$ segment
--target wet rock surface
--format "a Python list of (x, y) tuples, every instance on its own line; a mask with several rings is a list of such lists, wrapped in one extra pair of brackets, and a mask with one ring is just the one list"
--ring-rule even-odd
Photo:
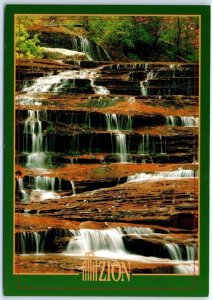
[[(194, 272), (188, 262), (197, 259), (198, 229), (198, 91), (195, 86), (198, 81), (197, 64), (140, 63), (142, 62), (127, 63), (106, 61), (106, 53), (101, 49), (98, 57), (93, 60), (83, 60), (77, 63), (66, 56), (57, 59), (30, 60), (22, 59), (17, 65), (16, 124), (16, 161), (15, 178), (16, 182), (15, 217), (16, 271), (20, 273), (65, 273), (78, 274), (82, 272), (83, 257), (78, 254), (82, 251), (96, 251), (96, 240), (100, 240), (101, 247), (105, 250), (115, 251), (119, 240), (120, 251), (124, 251), (125, 255), (136, 255), (141, 257), (131, 263), (131, 272), (137, 274), (172, 274), (177, 272), (175, 267), (185, 263), (184, 272)], [(52, 47), (53, 34), (43, 28), (42, 37), (45, 47)], [(87, 237), (88, 244), (83, 248), (81, 238)], [(65, 37), (62, 31), (57, 43)], [(78, 248), (78, 253), (70, 252)], [(108, 246), (114, 243), (113, 250)], [(59, 46), (66, 48), (66, 44)]]

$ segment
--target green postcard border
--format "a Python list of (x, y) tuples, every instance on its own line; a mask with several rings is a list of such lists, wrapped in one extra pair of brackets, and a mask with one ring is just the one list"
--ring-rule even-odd
[[(209, 282), (209, 121), (210, 77), (210, 6), (190, 6), (174, 5), (166, 6), (118, 5), (7, 5), (5, 8), (5, 34), (4, 39), (5, 45), (4, 74), (4, 185), (4, 205), (3, 209), (4, 215), (3, 275), (4, 295), (23, 296), (92, 296), (195, 296), (208, 296)], [(160, 276), (132, 276), (130, 282), (83, 282), (80, 276), (56, 275), (13, 275), (13, 182), (14, 160), (13, 155), (14, 139), (13, 135), (14, 121), (14, 103), (13, 99), (14, 83), (14, 14), (30, 14), (44, 14), (136, 14), (168, 14), (201, 15), (201, 113), (201, 128), (200, 139), (201, 149), (200, 166), (201, 170), (200, 193), (200, 208), (201, 212), (200, 225), (200, 245), (201, 249), (200, 254), (200, 276), (170, 276), (166, 275)]]

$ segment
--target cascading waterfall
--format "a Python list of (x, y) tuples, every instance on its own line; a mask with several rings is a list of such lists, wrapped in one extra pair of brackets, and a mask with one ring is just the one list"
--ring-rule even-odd
[(127, 162), (127, 156), (128, 158), (127, 152), (127, 148), (126, 135), (122, 133), (116, 133), (115, 137), (116, 141), (116, 153), (120, 158), (120, 162)]
[(198, 176), (198, 172), (193, 170), (178, 170), (176, 171), (165, 172), (151, 173), (140, 173), (130, 176), (128, 176), (127, 181), (128, 182), (138, 182), (151, 180), (170, 179), (192, 178), (193, 178)]
[(154, 233), (154, 230), (150, 228), (144, 227), (130, 227), (124, 226), (126, 227), (121, 227), (121, 230), (123, 234), (131, 235), (135, 235), (139, 237), (145, 235), (149, 235)]
[(76, 195), (76, 192), (75, 185), (74, 181), (70, 181), (72, 187), (73, 195)]
[(146, 135), (143, 134), (142, 136), (142, 140), (139, 146), (138, 153), (139, 154), (147, 154), (151, 151), (150, 150), (149, 135), (148, 134)]
[[(104, 230), (93, 230), (89, 229), (69, 230), (72, 236), (66, 250), (66, 254), (83, 255), (89, 251), (94, 252), (97, 256), (121, 258), (147, 262), (164, 262), (156, 257), (152, 258), (139, 256), (129, 254), (126, 249), (123, 240), (123, 235), (134, 235), (139, 238), (146, 235), (154, 234), (154, 230), (150, 228), (123, 227)], [(92, 91), (100, 95), (106, 95), (111, 94), (109, 90), (102, 86), (96, 86), (95, 82), (98, 72), (96, 68), (91, 70), (79, 70), (63, 71), (56, 75), (50, 75), (36, 79), (32, 86), (24, 86), (23, 92), (28, 93), (58, 93), (77, 88), (77, 79), (85, 79)], [(27, 162), (26, 166), (29, 168), (45, 168), (51, 166), (51, 160), (44, 142), (48, 143), (43, 134), (42, 123), (43, 116), (41, 111), (28, 110), (28, 117), (25, 122), (24, 129), (24, 150), (27, 155)], [(114, 149), (113, 153), (116, 153), (122, 163), (129, 161), (129, 144), (128, 133), (122, 131), (132, 131), (132, 117), (127, 115), (105, 114), (105, 120), (107, 125), (107, 129), (110, 133)], [(24, 188), (24, 183), (22, 177), (18, 181), (22, 201), (54, 199), (60, 197), (56, 185), (56, 178), (44, 176), (36, 176), (34, 179), (34, 189), (29, 195)], [(126, 182), (139, 182), (151, 180), (170, 179), (191, 178), (198, 177), (197, 170), (181, 170), (153, 173), (140, 173), (128, 177)], [(151, 152), (156, 153), (165, 154), (166, 150), (166, 144), (165, 137), (161, 136), (150, 136), (147, 134), (140, 135), (141, 141), (135, 136), (136, 147), (133, 151), (144, 156)], [(22, 253), (43, 253), (46, 235), (46, 233), (32, 232), (21, 232), (20, 239)], [(166, 124), (170, 126), (185, 126), (187, 127), (198, 126), (198, 118), (190, 117), (183, 117), (167, 116), (166, 120)], [(145, 71), (148, 72), (145, 80), (140, 82), (141, 92), (141, 96), (148, 96), (148, 88), (149, 80), (154, 79), (157, 75), (151, 71), (149, 73), (149, 65), (145, 63)], [(92, 58), (91, 42), (83, 37), (79, 37), (76, 41), (75, 49), (85, 52)], [(169, 243), (166, 247), (173, 261), (183, 261), (183, 256), (179, 245)], [(77, 154), (82, 150), (80, 135), (78, 133), (71, 136), (70, 144), (72, 153)], [(179, 265), (175, 267), (176, 273), (193, 273), (192, 265)], [(194, 261), (196, 258), (194, 246), (186, 246), (187, 261)], [(142, 67), (137, 64), (119, 64), (114, 68), (134, 70)], [(79, 113), (79, 119), (83, 120), (88, 127), (91, 128), (91, 119), (89, 113), (87, 113), (85, 119)], [(27, 95), (23, 95), (29, 100), (28, 104), (37, 105), (34, 98)], [(76, 189), (74, 180), (70, 180), (70, 183), (73, 195), (76, 195)], [(91, 154), (92, 146), (92, 136), (88, 142), (90, 148), (90, 152), (87, 149), (87, 137), (86, 138), (86, 151)], [(74, 120), (72, 115), (71, 124), (78, 124), (80, 120)], [(57, 184), (61, 192), (61, 178)], [(112, 70), (115, 66), (109, 66)], [(130, 97), (132, 101), (136, 98)], [(174, 65), (171, 69), (176, 69)], [(55, 143), (52, 138), (51, 143)]]
[[(147, 74), (147, 78), (145, 80), (141, 81), (140, 80), (140, 84), (141, 96), (148, 96), (148, 92), (147, 88), (148, 84), (148, 81), (155, 78), (156, 76), (156, 74), (154, 74), (153, 70), (149, 71)], [(147, 67), (148, 69), (148, 66)]]
[(171, 126), (177, 126), (177, 117), (171, 116), (167, 116), (166, 119), (166, 125)]
[(94, 79), (92, 79), (90, 80), (91, 84), (91, 85), (95, 93), (95, 94), (102, 95), (109, 95), (110, 93), (110, 91), (106, 88), (102, 86), (99, 86), (95, 85), (95, 83)]
[(20, 235), (20, 243), (19, 247), (20, 247), (19, 251), (23, 254), (31, 253), (38, 254), (43, 253), (43, 249), (44, 243), (45, 235), (44, 231), (43, 233), (36, 232), (32, 231), (34, 232), (21, 232)]
[(73, 70), (69, 71), (63, 71), (56, 75), (52, 75), (37, 78), (32, 85), (23, 89), (23, 92), (32, 93), (47, 93), (51, 92), (54, 93), (58, 93), (63, 91), (65, 92), (67, 88), (72, 89), (70, 88), (75, 88), (76, 84), (75, 79), (90, 79), (94, 77), (96, 73), (96, 72), (89, 70)]
[[(166, 140), (165, 139), (167, 138), (160, 136), (162, 135), (159, 135), (160, 143), (160, 154), (165, 154), (166, 153), (165, 146), (163, 149), (163, 144), (166, 146)], [(163, 141), (163, 137), (165, 141), (164, 140), (164, 144)]]
[(125, 249), (120, 232), (116, 229), (100, 230), (85, 229), (81, 229), (79, 230), (70, 230), (70, 231), (74, 238), (71, 238), (71, 239), (66, 250), (67, 253), (74, 254), (78, 254), (84, 255), (86, 251), (87, 252), (91, 251), (95, 253), (96, 254), (102, 251), (104, 251), (102, 252), (108, 251), (112, 253), (120, 253), (120, 254), (125, 252)]
[(195, 252), (195, 248), (197, 247), (191, 246), (186, 246), (186, 259), (183, 259), (182, 252), (182, 251), (179, 245), (173, 243), (165, 244), (165, 245), (172, 259), (178, 261), (189, 261), (192, 263), (188, 265), (183, 265), (181, 264), (174, 267), (177, 274), (198, 274), (198, 267), (196, 263), (197, 257)]
[(95, 77), (96, 79), (98, 73), (97, 70), (93, 69), (91, 70), (84, 69), (80, 70), (63, 71), (56, 75), (52, 75), (52, 74), (48, 76), (37, 78), (32, 85), (27, 87), (23, 88), (23, 92), (32, 93), (65, 93), (68, 91), (69, 94), (72, 90), (73, 94), (78, 86), (76, 80), (89, 80), (88, 83), (90, 80), (90, 87), (93, 88), (94, 93), (101, 95), (106, 95), (110, 94), (110, 91), (106, 88), (102, 86), (99, 86), (95, 84)]
[(176, 261), (176, 264), (179, 260), (181, 261), (179, 267), (176, 271), (178, 273), (181, 268), (181, 272), (185, 274), (191, 274), (191, 264), (192, 262), (182, 261), (182, 256), (181, 251), (179, 245), (171, 244), (166, 245), (172, 259), (162, 259), (155, 257), (151, 257), (139, 255), (130, 254), (126, 249), (122, 237), (127, 234), (128, 235), (135, 235), (141, 238), (146, 235), (150, 235), (154, 233), (153, 229), (147, 228), (125, 227), (118, 227), (116, 228), (109, 229), (103, 230), (83, 229), (77, 230), (70, 230), (71, 238), (64, 254), (78, 256), (84, 256), (86, 252), (92, 252), (95, 256), (99, 257), (117, 259), (124, 259), (130, 261), (134, 261), (152, 263), (163, 263), (164, 261), (168, 264), (171, 264)]
[(182, 253), (179, 245), (173, 243), (171, 244), (165, 244), (166, 248), (167, 248), (170, 255), (173, 260), (183, 260), (182, 255)]
[(105, 114), (106, 121), (107, 125), (107, 130), (111, 131), (113, 130), (124, 131), (122, 130), (131, 131), (132, 129), (132, 117), (130, 116), (121, 115), (113, 114)]
[(65, 255), (84, 256), (86, 252), (93, 252), (95, 256), (104, 258), (121, 259), (146, 263), (169, 264), (176, 263), (175, 269), (177, 273), (189, 274), (193, 271), (191, 267), (194, 263), (194, 251), (190, 245), (187, 251), (191, 254), (187, 254), (187, 258), (183, 262), (180, 246), (175, 244), (167, 244), (165, 245), (172, 259), (164, 259), (156, 257), (137, 255), (131, 254), (126, 250), (123, 238), (126, 235), (134, 235), (142, 239), (143, 236), (154, 234), (154, 229), (143, 227), (128, 227), (120, 227), (102, 230), (86, 229), (72, 230), (65, 230), (55, 229), (50, 232), (46, 231), (40, 232), (20, 232), (17, 236), (18, 240), (16, 240), (16, 251), (21, 254), (28, 254), (32, 253), (37, 255), (45, 253), (48, 242), (49, 244), (63, 237), (70, 237), (70, 239), (63, 254)]
[[(94, 59), (101, 60), (111, 60), (110, 56), (109, 55), (106, 50), (102, 47), (100, 49), (100, 46), (96, 44), (95, 45), (95, 50), (94, 48), (94, 44), (93, 44), (84, 36), (80, 36), (74, 37), (73, 35), (72, 40), (72, 44), (70, 45), (70, 49), (73, 50), (86, 53), (89, 56), (90, 60), (96, 60)], [(96, 54), (95, 52), (96, 50)]]
[(107, 130), (109, 131), (113, 131), (115, 134), (115, 145), (116, 153), (119, 157), (120, 158), (120, 162), (128, 162), (128, 156), (129, 158), (127, 146), (126, 135), (121, 131), (124, 130), (132, 130), (132, 118), (129, 116), (123, 116), (121, 115), (117, 116), (116, 114), (105, 114), (106, 121), (107, 125)]
[[(32, 191), (30, 195), (30, 200), (39, 200), (41, 201), (49, 199), (55, 199), (60, 198), (59, 194), (56, 193), (56, 189), (55, 180), (57, 178), (52, 177), (40, 176), (36, 176), (34, 180), (35, 180), (35, 189), (33, 190)], [(61, 178), (58, 178), (59, 182), (59, 187), (61, 184)]]
[(29, 152), (28, 145), (29, 139), (28, 141), (29, 136), (31, 137), (32, 145), (32, 152), (42, 152), (43, 139), (42, 128), (42, 124), (40, 120), (40, 112), (38, 111), (29, 110), (28, 113), (28, 117), (25, 122), (24, 129), (24, 133), (26, 136), (26, 143), (25, 148), (26, 152)]
[(20, 232), (16, 233), (16, 253), (23, 254), (43, 254), (47, 251), (48, 252), (49, 251), (48, 247), (53, 243), (61, 238), (65, 237), (70, 237), (70, 233), (68, 230), (64, 229), (56, 228), (57, 229), (49, 228), (49, 229), (45, 231), (35, 232), (37, 231)]
[(167, 116), (166, 119), (166, 125), (171, 126), (177, 126), (194, 127), (198, 127), (199, 125), (199, 118), (183, 116), (184, 117)]
[(24, 187), (23, 178), (18, 178), (19, 191), (21, 192), (21, 197), (20, 201), (23, 201), (24, 202), (29, 200), (29, 196), (27, 192), (25, 191)]
[(191, 246), (187, 245), (186, 247), (187, 259), (192, 261), (193, 260), (197, 259), (196, 255), (197, 256), (196, 244), (193, 245), (195, 246)]
[[(48, 166), (49, 168), (51, 165), (51, 158), (47, 153), (43, 151), (43, 140), (42, 123), (40, 120), (41, 111), (37, 111), (29, 110), (28, 113), (28, 117), (25, 122), (24, 128), (25, 144), (25, 151), (27, 154), (27, 160), (26, 167), (31, 168), (44, 168)], [(31, 149), (30, 150), (29, 145), (31, 145)]]
[[(57, 199), (61, 197), (59, 193), (60, 192), (62, 191), (62, 179), (57, 177), (37, 176), (33, 178), (35, 179), (30, 179), (29, 185), (33, 187), (33, 189), (28, 193), (25, 192), (24, 187), (23, 179), (20, 180), (19, 186), (19, 190), (23, 192), (23, 196), (25, 196), (21, 198), (21, 201), (29, 201), (27, 200), (36, 201), (41, 201), (49, 199)], [(70, 181), (72, 189), (72, 194), (75, 196), (76, 192), (74, 181)]]
[(191, 117), (180, 117), (181, 119), (182, 126), (191, 127), (198, 127), (199, 125), (199, 118)]

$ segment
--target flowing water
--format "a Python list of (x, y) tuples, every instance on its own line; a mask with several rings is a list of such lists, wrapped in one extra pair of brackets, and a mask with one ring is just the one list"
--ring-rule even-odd
[[(149, 228), (124, 226), (111, 229), (99, 230), (88, 229), (70, 230), (69, 234), (70, 240), (63, 254), (70, 255), (83, 256), (87, 252), (93, 252), (96, 256), (108, 258), (122, 259), (146, 263), (169, 264), (175, 264), (175, 273), (192, 274), (198, 270), (196, 262), (197, 258), (195, 246), (185, 246), (186, 260), (180, 245), (168, 242), (165, 246), (171, 258), (164, 259), (156, 257), (137, 255), (132, 254), (126, 249), (123, 237), (127, 235), (141, 239), (155, 234), (155, 229)], [(95, 82), (99, 75), (100, 69), (80, 69), (60, 72), (56, 75), (50, 74), (34, 80), (32, 85), (25, 84), (23, 88), (24, 94), (17, 98), (17, 103), (39, 106), (43, 104), (35, 97), (37, 93), (76, 94), (79, 88), (82, 93), (86, 93), (85, 87), (92, 93), (104, 96), (110, 95), (110, 90), (103, 86), (98, 86)], [(51, 156), (54, 148), (54, 138), (51, 139), (52, 146), (48, 145), (44, 128), (43, 121), (49, 121), (47, 112), (37, 110), (28, 110), (28, 115), (24, 123), (24, 154), (26, 154), (26, 168), (31, 169), (45, 169), (52, 168), (52, 160)], [(112, 153), (116, 155), (120, 163), (131, 162), (130, 134), (133, 130), (133, 120), (131, 116), (112, 113), (108, 113), (104, 111), (102, 115), (107, 130), (111, 137)], [(62, 190), (61, 178), (43, 176), (35, 176), (30, 191), (25, 184), (22, 178), (17, 179), (22, 202), (41, 201), (51, 199), (60, 199)], [(147, 134), (141, 134), (133, 150), (135, 154), (143, 156), (157, 153), (162, 157), (166, 155), (166, 138), (160, 135), (153, 137)], [(35, 232), (20, 232), (21, 254), (44, 254), (48, 232)], [(138, 173), (127, 177), (127, 183), (155, 180), (171, 179), (194, 178), (198, 176), (198, 171), (179, 169), (174, 171), (150, 173)], [(149, 64), (141, 64), (120, 64), (105, 66), (110, 70), (120, 70), (125, 69), (132, 70), (143, 69), (146, 73), (146, 79), (138, 82), (142, 96), (147, 96), (151, 80), (157, 78), (158, 72), (151, 70)], [(166, 116), (166, 125), (172, 126), (198, 127), (198, 118), (183, 116)], [(91, 59), (95, 59), (92, 45), (88, 39), (80, 36), (72, 41), (72, 49), (86, 53)], [(69, 139), (70, 144), (69, 154), (79, 154), (82, 141), (78, 132), (71, 135)], [(90, 130), (91, 126), (91, 113), (87, 112), (84, 118), (71, 115), (70, 124), (78, 125), (82, 121)], [(93, 148), (93, 134), (91, 134), (85, 147), (86, 154), (92, 154)], [(98, 56), (102, 61), (104, 57), (110, 58), (104, 49), (97, 47)], [(76, 183), (70, 177), (69, 181), (71, 194), (76, 196)], [(174, 64), (170, 69), (176, 70), (177, 68)], [(134, 104), (135, 97), (129, 97)], [(75, 158), (71, 158), (72, 163), (78, 160)], [(30, 212), (25, 209), (25, 213)], [(61, 238), (60, 233), (57, 238)]]
[(174, 171), (165, 172), (151, 173), (140, 173), (130, 176), (128, 176), (127, 181), (128, 182), (139, 182), (151, 180), (170, 179), (192, 178), (194, 178), (198, 176), (198, 172), (193, 170), (178, 170)]
[[(86, 252), (92, 252), (95, 256), (113, 259), (122, 259), (130, 261), (145, 262), (150, 264), (152, 263), (172, 265), (174, 262), (176, 273), (191, 274), (194, 272), (194, 267), (193, 269), (194, 262), (190, 262), (190, 259), (195, 260), (194, 250), (195, 251), (193, 246), (186, 246), (187, 252), (187, 258), (183, 260), (182, 253), (182, 248), (176, 244), (167, 244), (165, 245), (170, 255), (171, 259), (165, 259), (149, 256), (130, 254), (126, 249), (123, 239), (123, 235), (135, 236), (141, 239), (146, 236), (154, 234), (154, 230), (143, 227), (118, 227), (116, 228), (101, 230), (86, 229), (63, 231), (58, 230), (49, 235), (49, 231), (43, 232), (22, 232), (19, 234), (20, 238), (20, 246), (22, 254), (32, 253), (35, 254), (44, 254), (48, 243), (66, 236), (70, 236), (70, 240), (64, 252), (64, 255), (77, 256), (84, 256)], [(195, 264), (195, 270), (197, 272), (197, 267)], [(48, 240), (51, 236), (52, 241)]]
[(166, 124), (169, 126), (176, 126), (193, 127), (198, 127), (199, 125), (199, 118), (184, 116), (182, 117), (168, 116), (166, 118)]

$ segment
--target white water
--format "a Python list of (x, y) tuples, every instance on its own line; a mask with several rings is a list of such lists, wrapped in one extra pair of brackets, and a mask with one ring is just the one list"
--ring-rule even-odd
[(23, 201), (27, 201), (29, 200), (29, 196), (27, 192), (25, 191), (23, 182), (23, 178), (20, 178), (18, 179), (19, 189), (21, 193), (21, 199), (19, 200)]
[[(166, 119), (166, 124), (169, 126), (177, 126), (194, 127), (198, 127), (199, 125), (199, 118), (191, 117), (193, 116), (189, 117), (185, 116), (183, 117), (167, 116)], [(179, 123), (178, 121), (179, 118)]]
[[(196, 271), (198, 270), (196, 261), (181, 261), (182, 256), (178, 245), (168, 244), (168, 247), (173, 254), (171, 259), (163, 259), (156, 257), (138, 255), (130, 254), (126, 249), (122, 237), (126, 234), (132, 235), (133, 234), (141, 238), (146, 235), (152, 234), (154, 231), (149, 228), (135, 227), (118, 227), (116, 228), (101, 230), (86, 229), (74, 230), (69, 230), (71, 237), (67, 247), (63, 254), (73, 256), (84, 256), (86, 252), (93, 252), (95, 256), (100, 258), (119, 259), (130, 261), (134, 261), (151, 264), (151, 263), (161, 265), (159, 264), (174, 265), (176, 273), (189, 274), (193, 273), (194, 262), (196, 265)], [(20, 235), (21, 253), (24, 254), (29, 253), (40, 254), (44, 254), (44, 244), (45, 246), (47, 232), (22, 232)], [(56, 233), (54, 239), (61, 236)]]
[[(26, 196), (20, 201), (26, 201), (30, 199), (30, 201), (42, 201), (50, 199), (58, 199), (62, 196), (57, 192), (61, 191), (62, 180), (61, 178), (57, 178), (57, 183), (55, 177), (40, 176), (36, 176), (34, 179), (34, 188), (28, 195), (24, 190), (23, 183), (23, 179), (21, 179), (19, 184), (20, 188), (20, 192), (21, 190), (23, 192), (23, 196)], [(76, 193), (74, 181), (70, 181), (73, 195), (77, 194)]]
[(130, 227), (124, 226), (126, 227), (121, 227), (121, 229), (122, 233), (130, 235), (135, 235), (140, 237), (144, 235), (149, 235), (154, 233), (154, 230), (150, 228), (144, 227)]
[(190, 274), (193, 262), (181, 261), (179, 263), (178, 258), (180, 257), (180, 253), (175, 257), (174, 255), (172, 260), (168, 259), (163, 259), (155, 257), (149, 257), (140, 255), (136, 255), (128, 253), (125, 247), (124, 243), (122, 239), (123, 234), (135, 234), (141, 237), (144, 235), (151, 234), (154, 232), (149, 228), (141, 228), (127, 227), (121, 228), (117, 228), (102, 230), (85, 229), (75, 230), (69, 230), (72, 236), (64, 254), (78, 256), (84, 256), (86, 252), (91, 252), (97, 257), (115, 259), (121, 259), (130, 261), (134, 261), (146, 263), (154, 263), (161, 264), (166, 263), (167, 265), (171, 265), (174, 263), (180, 267), (175, 272), (181, 272), (184, 274)]
[[(36, 176), (35, 179), (35, 189), (33, 190), (32, 191), (30, 195), (30, 200), (33, 201), (43, 201), (49, 199), (55, 199), (60, 198), (59, 194), (56, 193), (55, 180), (56, 179), (52, 177), (40, 176)], [(57, 179), (61, 182), (61, 178)]]
[(181, 119), (182, 125), (188, 127), (198, 127), (199, 125), (199, 118), (191, 117), (180, 117)]
[[(95, 60), (95, 54), (93, 50), (92, 44), (91, 43), (86, 37), (82, 36), (78, 36), (76, 37), (72, 37), (73, 42), (72, 46), (73, 50), (82, 52), (86, 53), (89, 57), (90, 60)], [(100, 52), (100, 48), (96, 43), (96, 49), (98, 53), (98, 57), (100, 60), (104, 60)], [(110, 56), (104, 48), (101, 48), (108, 60), (111, 60)]]
[[(42, 123), (40, 120), (41, 114), (41, 111), (28, 110), (28, 117), (25, 122), (24, 126), (25, 144), (25, 151), (27, 154), (27, 160), (26, 167), (31, 168), (44, 168), (48, 166), (50, 167), (51, 165), (51, 158), (49, 154), (45, 152), (44, 153), (43, 140)], [(30, 150), (29, 148), (29, 142), (32, 142), (30, 143), (32, 146)], [(46, 112), (42, 112), (44, 115), (45, 113)]]
[(168, 179), (174, 179), (189, 178), (193, 178), (198, 176), (197, 174), (197, 170), (195, 173), (194, 170), (183, 170), (179, 169), (181, 170), (165, 172), (151, 173), (138, 173), (134, 175), (130, 176), (128, 176), (127, 181), (128, 182), (138, 182), (151, 180)]
[(27, 254), (25, 253), (31, 252), (35, 254), (39, 254), (39, 253), (43, 252), (42, 245), (43, 247), (43, 243), (41, 239), (41, 234), (37, 232), (21, 232), (20, 234), (21, 252), (23, 254)]
[(166, 124), (169, 126), (176, 126), (177, 122), (177, 118), (173, 116), (167, 116), (166, 119)]
[[(141, 96), (148, 96), (148, 86), (149, 80), (154, 79), (156, 77), (156, 73), (155, 75), (154, 73), (152, 70), (147, 73), (147, 78), (145, 80), (141, 81), (140, 80), (140, 84)], [(148, 69), (148, 66), (147, 67)]]
[(198, 265), (196, 261), (194, 262), (193, 262), (189, 265), (181, 265), (175, 266), (175, 270), (176, 274), (183, 274), (198, 275)]
[(127, 144), (126, 135), (121, 131), (124, 130), (131, 130), (132, 128), (132, 120), (130, 116), (121, 116), (123, 115), (118, 116), (115, 114), (105, 114), (107, 126), (107, 130), (109, 131), (113, 131), (115, 135), (115, 148), (116, 153), (119, 158), (121, 163), (128, 162), (128, 156), (129, 156), (127, 152)]
[(32, 140), (32, 152), (42, 152), (43, 135), (42, 132), (42, 124), (39, 118), (40, 118), (40, 116), (39, 111), (28, 110), (28, 117), (25, 122), (24, 128), (24, 132), (26, 135), (26, 152), (29, 152), (28, 147), (28, 142), (29, 134)]
[(107, 130), (109, 131), (118, 130), (116, 131), (126, 130), (131, 131), (132, 129), (132, 120), (131, 116), (120, 115), (112, 114), (105, 114), (107, 126)]
[(102, 86), (96, 86), (95, 83), (94, 79), (91, 79), (91, 86), (92, 86), (95, 93), (95, 94), (102, 95), (109, 95), (110, 93), (110, 91), (106, 88)]
[[(83, 70), (79, 70), (63, 71), (56, 75), (51, 75), (38, 78), (37, 78), (31, 86), (23, 88), (23, 92), (32, 93), (50, 93), (48, 92), (57, 93), (64, 92), (66, 91), (66, 87), (70, 89), (71, 88), (75, 88), (76, 86), (77, 88), (75, 79), (86, 79), (90, 80), (90, 85), (93, 89), (96, 94), (102, 95), (106, 95), (110, 94), (110, 91), (106, 88), (102, 86), (99, 86), (95, 85), (95, 78), (97, 77), (98, 71), (97, 69), (91, 69), (93, 70), (85, 69), (81, 69)], [(33, 100), (32, 96), (31, 97)]]
[(23, 95), (20, 95), (16, 96), (16, 104), (19, 105), (33, 105), (38, 106), (42, 105), (42, 101), (41, 103), (42, 99), (41, 98), (37, 99), (31, 96), (22, 94)]
[(70, 181), (71, 183), (73, 194), (73, 195), (77, 195), (76, 194), (75, 184), (74, 181)]
[(86, 252), (92, 251), (92, 252), (108, 250), (108, 251), (120, 253), (125, 251), (125, 248), (120, 234), (118, 230), (114, 229), (102, 230), (80, 229), (79, 231), (71, 230), (69, 231), (73, 234), (74, 238), (71, 238), (66, 251), (69, 253), (74, 254), (83, 254)]
[(116, 153), (120, 158), (120, 162), (127, 162), (127, 148), (126, 135), (122, 133), (116, 133), (115, 137), (116, 143)]
[(181, 250), (179, 245), (173, 243), (171, 244), (165, 244), (166, 248), (167, 248), (170, 255), (173, 260), (183, 260)]

